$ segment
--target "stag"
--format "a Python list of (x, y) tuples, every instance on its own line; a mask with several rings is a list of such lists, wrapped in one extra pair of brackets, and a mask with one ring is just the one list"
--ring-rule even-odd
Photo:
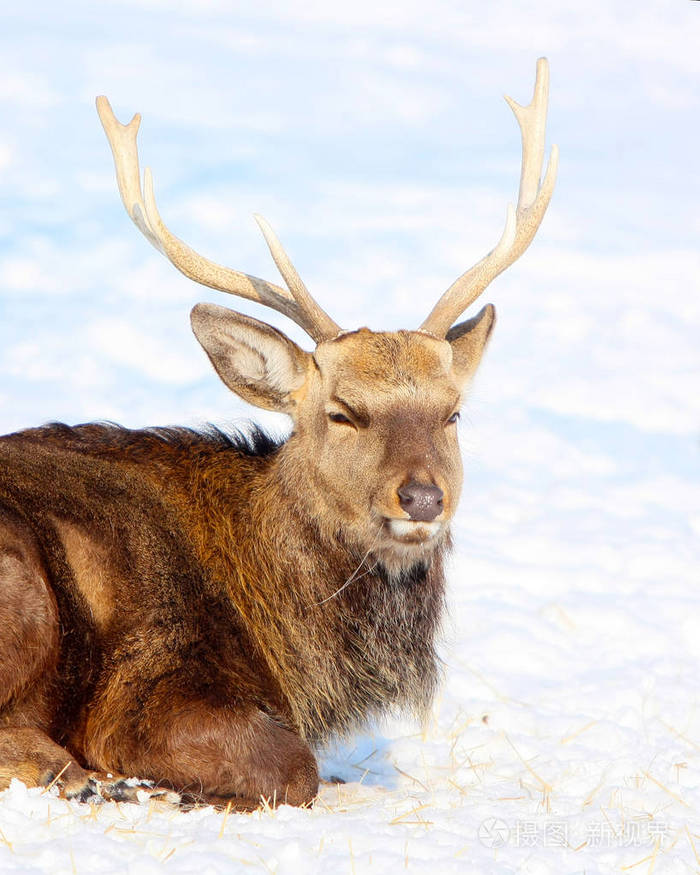
[(417, 331), (342, 330), (313, 299), (267, 222), (256, 218), (287, 288), (218, 265), (201, 256), (171, 233), (158, 214), (149, 170), (142, 190), (136, 142), (140, 116), (124, 126), (117, 121), (105, 96), (96, 105), (114, 155), (119, 190), (127, 212), (146, 239), (195, 282), (275, 308), (303, 328), (317, 345), (310, 353), (264, 322), (213, 304), (198, 303), (191, 312), (192, 329), (224, 384), (250, 404), (290, 415), (294, 431), (280, 444), (255, 429), (246, 435), (178, 428), (131, 430), (105, 424), (49, 425), (0, 438), (0, 788), (16, 777), (30, 785), (56, 784), (66, 797), (86, 800), (142, 798), (146, 795), (254, 808), (263, 799), (304, 806), (317, 795), (319, 777), (314, 748), (334, 733), (346, 733), (390, 708), (423, 713), (431, 702), (439, 672), (435, 649), (445, 599), (443, 562), (463, 477), (455, 422), (494, 325), (495, 309), (488, 304), (475, 317), (453, 324), (494, 278), (522, 254), (536, 233), (552, 195), (556, 172), (556, 147), (542, 176), (548, 85), (547, 61), (539, 59), (533, 101), (524, 107), (508, 99), (522, 132), (522, 167), (517, 208), (509, 208), (503, 234), (494, 249), (450, 286)]

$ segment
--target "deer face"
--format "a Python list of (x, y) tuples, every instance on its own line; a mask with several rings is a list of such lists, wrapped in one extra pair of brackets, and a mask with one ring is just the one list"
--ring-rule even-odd
[(257, 406), (283, 411), (294, 418), (294, 432), (285, 449), (284, 464), (290, 479), (301, 485), (311, 513), (332, 533), (340, 532), (343, 538), (364, 551), (370, 549), (390, 566), (414, 562), (443, 540), (460, 494), (462, 470), (457, 438), (457, 420), (466, 387), (479, 362), (494, 322), (494, 309), (488, 306), (475, 318), (456, 327), (450, 340), (442, 340), (423, 331), (373, 332), (365, 328), (319, 343), (313, 353), (306, 353), (284, 335), (265, 324), (212, 304), (201, 304), (193, 309), (192, 326), (222, 379), (235, 392)]
[(451, 344), (419, 332), (376, 333), (363, 329), (320, 344), (314, 354), (307, 395), (299, 406), (296, 423), (300, 441), (312, 450), (316, 483), (328, 515), (343, 520), (344, 536), (352, 533), (363, 546), (374, 542), (374, 553), (395, 553), (410, 560), (441, 539), (458, 499), (462, 476), (457, 436), (457, 419), (462, 396), (460, 382), (454, 371)]

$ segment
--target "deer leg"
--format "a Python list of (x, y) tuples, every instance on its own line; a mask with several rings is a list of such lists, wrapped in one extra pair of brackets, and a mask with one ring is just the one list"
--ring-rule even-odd
[(297, 734), (253, 705), (231, 696), (225, 704), (208, 702), (195, 696), (189, 699), (166, 681), (143, 704), (136, 724), (117, 723), (109, 695), (93, 710), (85, 748), (88, 761), (102, 769), (112, 768), (172, 787), (188, 802), (227, 805), (230, 801), (237, 810), (251, 810), (261, 806), (263, 798), (273, 804), (305, 805), (313, 801), (318, 789), (318, 771), (315, 758), (308, 744)]
[(59, 637), (58, 611), (35, 535), (19, 515), (0, 505), (0, 790), (7, 788), (14, 776), (29, 786), (47, 786), (54, 783), (65, 797), (82, 801), (137, 800), (141, 791), (150, 796), (164, 796), (171, 802), (174, 796), (148, 782), (141, 783), (121, 777), (86, 771), (69, 751), (52, 741), (45, 730), (50, 727), (55, 693), (52, 689), (53, 669), (58, 659)]
[(117, 775), (88, 771), (81, 766), (68, 750), (55, 743), (40, 728), (8, 727), (0, 730), (0, 790), (7, 788), (14, 777), (28, 786), (56, 786), (63, 797), (83, 802), (126, 801), (139, 801), (146, 798), (155, 798), (172, 803), (181, 801), (179, 796), (148, 781), (140, 781)]
[(34, 534), (19, 516), (0, 506), (0, 725), (6, 723), (10, 712), (16, 712), (22, 700), (28, 697), (32, 699), (33, 723), (46, 716), (41, 714), (42, 704), (32, 687), (41, 686), (58, 658), (58, 616), (55, 600), (48, 583), (48, 578)]
[(162, 734), (155, 774), (168, 780), (188, 798), (214, 804), (225, 804), (230, 801), (235, 808), (249, 810), (259, 807), (264, 799), (271, 805), (286, 804), (301, 806), (310, 804), (317, 794), (319, 778), (316, 760), (308, 744), (297, 734), (254, 706), (240, 706), (236, 709), (213, 708), (191, 702), (187, 711), (177, 716)]
[(87, 791), (89, 775), (68, 751), (51, 740), (40, 728), (7, 727), (0, 730), (0, 788), (5, 789), (13, 778), (17, 778), (28, 786), (47, 786), (56, 782), (68, 797), (80, 797), (81, 791)]

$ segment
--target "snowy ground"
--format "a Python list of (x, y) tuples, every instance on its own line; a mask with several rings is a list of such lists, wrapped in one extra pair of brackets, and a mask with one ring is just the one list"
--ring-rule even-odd
[(683, 873), (700, 871), (700, 177), (698, 173), (700, 3), (645, 0), (592, 0), (588, 4), (472, 2), (241, 3), (71, 2), (60, 7), (38, 2), (3, 11), (0, 156), (0, 427), (5, 431), (51, 419), (111, 418), (135, 426), (252, 415), (222, 388), (187, 330), (187, 309), (197, 300), (222, 298), (191, 286), (139, 238), (118, 205), (107, 148), (90, 103), (97, 92), (109, 94), (120, 117), (141, 109), (146, 163), (152, 164), (163, 214), (175, 231), (215, 258), (274, 280), (274, 272), (249, 216), (259, 209), (276, 225), (309, 286), (343, 326), (408, 327), (419, 324), (438, 292), (496, 241), (506, 202), (517, 189), (517, 132), (500, 93), (527, 99), (537, 55), (548, 54), (553, 72), (549, 138), (562, 148), (561, 173), (552, 207), (531, 250), (488, 291), (500, 320), (461, 426), (467, 478), (455, 529), (443, 687), (426, 728), (396, 720), (321, 754), (326, 784), (313, 810), (282, 809), (245, 815), (120, 805), (90, 809), (15, 784), (0, 797), (0, 872), (75, 873), (364, 872), (583, 873)]

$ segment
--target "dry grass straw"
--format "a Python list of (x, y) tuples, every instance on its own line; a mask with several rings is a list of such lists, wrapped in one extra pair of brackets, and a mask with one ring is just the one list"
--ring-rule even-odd
[(217, 838), (220, 839), (223, 837), (225, 829), (233, 804), (232, 798), (227, 804), (222, 820), (221, 827), (218, 834)]
[(676, 737), (681, 739), (694, 749), (700, 751), (700, 744), (699, 744), (691, 739), (671, 725), (660, 719), (659, 722)]
[(6, 837), (4, 833), (0, 827), (0, 838), (5, 845), (9, 848), (10, 852), (14, 854), (14, 849), (12, 844)]
[(671, 790), (646, 771), (642, 773), (646, 778), (655, 784), (664, 791), (672, 798), (688, 809), (690, 806), (680, 796)]
[(689, 842), (694, 856), (700, 870), (700, 857), (699, 855), (692, 837), (687, 825), (687, 823), (685, 827), (685, 832), (687, 836)]
[(42, 789), (42, 795), (49, 792), (57, 783), (66, 771), (71, 765), (71, 761), (68, 761), (59, 772), (47, 786)]
[(393, 765), (397, 772), (420, 786), (425, 792), (430, 792), (428, 787), (421, 781), (400, 768), (393, 762)]
[(503, 736), (528, 771), (538, 783), (542, 796), (542, 805), (545, 811), (550, 812), (551, 808), (551, 795), (553, 791), (553, 787), (534, 771), (528, 762), (524, 759), (506, 733), (504, 731)]
[(352, 844), (352, 841), (349, 837), (348, 841), (350, 857), (351, 869), (353, 875), (355, 875), (355, 862)]
[(424, 826), (427, 823), (421, 819), (409, 821), (405, 820), (419, 812), (431, 807), (430, 803), (425, 803), (415, 807), (409, 811), (397, 816), (390, 821), (389, 820), (390, 825), (395, 825), (402, 822), (414, 823), (419, 823)]
[(597, 724), (599, 722), (596, 720), (591, 720), (581, 728), (566, 736), (561, 739), (560, 744), (563, 745), (567, 744)]

